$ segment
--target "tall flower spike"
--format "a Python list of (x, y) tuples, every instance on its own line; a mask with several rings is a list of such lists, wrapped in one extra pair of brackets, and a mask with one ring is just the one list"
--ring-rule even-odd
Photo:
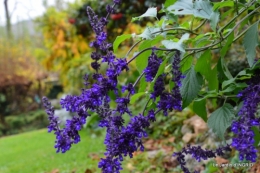
[(151, 82), (156, 75), (161, 63), (162, 63), (162, 59), (158, 58), (154, 51), (155, 50), (153, 50), (151, 55), (149, 56), (148, 60), (148, 64), (146, 68), (144, 70), (145, 77), (147, 82)]
[(257, 111), (257, 107), (260, 102), (260, 79), (259, 72), (257, 72), (251, 79), (248, 84), (249, 84), (247, 88), (246, 88), (241, 92), (238, 95), (239, 98), (242, 98), (243, 102), (243, 105), (238, 114), (239, 118), (238, 120), (233, 121), (232, 126), (231, 124), (231, 129), (235, 136), (232, 140), (232, 144), (231, 145), (236, 148), (239, 152), (239, 156), (240, 160), (244, 160), (245, 159), (252, 162), (255, 162), (257, 157), (257, 150), (254, 145), (255, 141), (254, 142), (254, 137), (255, 135), (252, 129), (253, 126), (258, 126), (259, 128), (260, 122), (260, 118), (255, 115)]
[(180, 62), (181, 60), (180, 55), (180, 51), (176, 51), (172, 65), (172, 70), (173, 78), (172, 80), (175, 84), (172, 90), (174, 102), (174, 109), (177, 110), (181, 111), (182, 109), (182, 99), (180, 91), (181, 84), (181, 80), (183, 77), (183, 76), (180, 70)]
[(154, 86), (154, 90), (151, 94), (150, 98), (154, 100), (155, 102), (156, 97), (160, 96), (163, 92), (165, 89), (164, 78), (165, 74), (163, 74), (159, 76), (156, 80)]

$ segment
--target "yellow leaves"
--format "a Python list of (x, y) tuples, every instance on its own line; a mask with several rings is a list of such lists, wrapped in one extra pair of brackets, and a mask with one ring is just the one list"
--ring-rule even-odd
[(124, 34), (128, 34), (139, 33), (142, 31), (142, 27), (141, 26), (134, 23), (129, 23), (127, 26), (125, 32), (124, 30)]
[(64, 35), (64, 31), (61, 29), (59, 29), (57, 35), (57, 42), (60, 43), (58, 42), (63, 42), (65, 40)]
[(41, 68), (40, 68), (36, 58), (32, 55), (31, 45), (26, 42), (17, 40), (18, 41), (10, 43), (9, 40), (6, 40), (0, 39), (0, 75), (2, 79), (14, 79), (14, 83), (18, 81), (16, 80), (21, 80), (25, 79), (29, 81), (32, 81), (37, 79), (38, 78), (38, 74), (42, 72)]
[(54, 57), (66, 58), (67, 56), (66, 50), (62, 49), (58, 49), (55, 56)]
[(79, 48), (78, 46), (80, 52), (85, 53), (86, 51), (90, 51), (89, 47), (86, 41), (82, 39), (84, 38), (81, 37), (78, 43)]
[(69, 19), (67, 11), (58, 11), (52, 8), (49, 8), (46, 13), (43, 17), (37, 19), (38, 23), (43, 34), (45, 47), (46, 47), (45, 52), (45, 57), (41, 56), (42, 62), (45, 68), (49, 70), (54, 70), (60, 73), (60, 76), (62, 80), (63, 85), (67, 87), (67, 84), (71, 85), (71, 81), (68, 77), (68, 74), (72, 74), (73, 78), (77, 78), (76, 74), (71, 72), (71, 70), (75, 69), (82, 71), (81, 69), (77, 69), (84, 64), (88, 64), (85, 62), (90, 62), (91, 59), (88, 57), (86, 61), (82, 61), (82, 57), (87, 53), (91, 51), (88, 45), (87, 39), (80, 35), (78, 35), (75, 26), (68, 22), (68, 18)]

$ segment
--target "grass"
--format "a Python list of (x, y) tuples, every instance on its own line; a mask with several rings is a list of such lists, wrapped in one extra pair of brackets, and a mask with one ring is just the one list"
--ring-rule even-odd
[(103, 144), (104, 135), (95, 138), (91, 138), (91, 135), (85, 130), (80, 131), (81, 142), (75, 145), (73, 145), (71, 149), (64, 154), (58, 153), (57, 155), (55, 147), (53, 149), (55, 138), (54, 134), (47, 133), (47, 129), (42, 129), (44, 130), (39, 130), (11, 136), (2, 138), (0, 138), (0, 173), (43, 173), (56, 172), (53, 170), (59, 170), (59, 173), (70, 173), (74, 172), (79, 173), (84, 173), (88, 169), (96, 170), (93, 172), (101, 172), (97, 167), (99, 159), (94, 159), (90, 155), (97, 152), (102, 158), (105, 148)]

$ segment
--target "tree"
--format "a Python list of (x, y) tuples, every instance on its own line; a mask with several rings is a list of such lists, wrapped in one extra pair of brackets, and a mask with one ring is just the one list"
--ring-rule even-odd
[(8, 38), (12, 39), (10, 38), (12, 38), (12, 33), (11, 22), (11, 18), (8, 6), (8, 0), (4, 0), (5, 13), (6, 21), (6, 30)]

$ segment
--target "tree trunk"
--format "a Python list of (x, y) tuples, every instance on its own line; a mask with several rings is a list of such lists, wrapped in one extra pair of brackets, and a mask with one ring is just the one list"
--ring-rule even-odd
[(5, 13), (6, 19), (6, 30), (8, 38), (10, 38), (11, 40), (12, 36), (12, 32), (11, 28), (12, 30), (11, 25), (11, 18), (8, 7), (8, 0), (4, 0)]

